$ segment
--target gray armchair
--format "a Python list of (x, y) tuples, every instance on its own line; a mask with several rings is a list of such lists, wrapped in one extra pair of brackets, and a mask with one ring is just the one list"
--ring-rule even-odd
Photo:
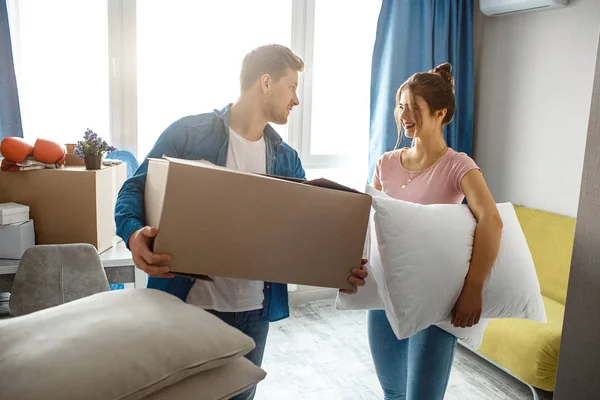
[(88, 244), (69, 244), (65, 245), (46, 245), (36, 246), (27, 250), (21, 260), (12, 287), (9, 305), (12, 316), (19, 316), (52, 307), (101, 292), (109, 290), (109, 284), (99, 256), (95, 248)]

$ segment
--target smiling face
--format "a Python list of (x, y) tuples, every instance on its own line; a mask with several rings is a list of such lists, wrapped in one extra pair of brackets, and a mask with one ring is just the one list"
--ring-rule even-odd
[(263, 95), (263, 109), (270, 122), (277, 124), (286, 124), (291, 111), (296, 106), (300, 104), (296, 92), (298, 85), (298, 72), (288, 67), (285, 72), (279, 79), (275, 81), (268, 75), (261, 76), (261, 87)]
[(259, 104), (267, 120), (272, 123), (281, 124), (286, 124), (292, 108), (300, 104), (296, 92), (298, 84), (298, 74), (304, 70), (304, 61), (287, 47), (275, 44), (271, 44), (256, 48), (246, 55), (243, 61), (240, 76), (241, 91), (242, 95), (249, 93), (254, 104)]
[(431, 109), (425, 100), (420, 96), (413, 96), (408, 89), (402, 91), (396, 108), (396, 120), (399, 129), (403, 127), (405, 136), (412, 138), (427, 136), (434, 132), (441, 131), (443, 125), (443, 121), (447, 111), (444, 109), (435, 111)]
[(451, 74), (451, 66), (447, 63), (439, 66), (429, 72), (413, 74), (398, 90), (396, 96), (396, 106), (394, 113), (399, 133), (403, 132), (408, 138), (425, 138), (435, 134), (441, 134), (443, 126), (447, 125), (451, 122), (455, 112), (454, 79)]

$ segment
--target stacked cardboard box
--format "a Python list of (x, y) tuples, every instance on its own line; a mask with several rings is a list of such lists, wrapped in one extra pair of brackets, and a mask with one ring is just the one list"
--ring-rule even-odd
[(24, 205), (11, 202), (9, 203), (0, 203), (0, 258), (13, 259), (19, 259), (26, 250), (35, 245), (33, 221), (29, 218), (29, 207)]
[(118, 192), (126, 178), (126, 163), (117, 166), (105, 167), (99, 170), (87, 170), (82, 167), (70, 167), (19, 172), (0, 172), (0, 202), (15, 202), (29, 206), (31, 218), (35, 221), (35, 234), (36, 244), (53, 244), (86, 243), (92, 244), (101, 252), (111, 247), (115, 233), (114, 216), (114, 206)]

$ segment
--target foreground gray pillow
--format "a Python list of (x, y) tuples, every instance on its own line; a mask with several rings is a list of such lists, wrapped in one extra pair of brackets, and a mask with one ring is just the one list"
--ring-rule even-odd
[(267, 375), (264, 371), (245, 358), (241, 357), (221, 367), (202, 372), (186, 379), (176, 384), (163, 389), (149, 396), (144, 400), (223, 400), (228, 399), (249, 389), (257, 385)]
[(3, 382), (0, 386), (0, 399), (23, 400), (113, 399), (136, 400), (204, 371), (222, 366), (248, 353), (256, 346), (252, 339), (201, 309), (184, 303), (174, 296), (151, 289), (129, 289), (102, 293), (23, 316), (0, 321), (0, 376)]

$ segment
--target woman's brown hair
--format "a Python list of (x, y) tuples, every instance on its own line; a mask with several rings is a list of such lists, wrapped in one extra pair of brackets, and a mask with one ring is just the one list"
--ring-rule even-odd
[(421, 116), (420, 111), (416, 105), (415, 97), (420, 96), (428, 105), (432, 115), (437, 111), (445, 109), (448, 110), (443, 120), (443, 125), (447, 125), (452, 121), (456, 108), (454, 92), (454, 79), (451, 73), (453, 67), (448, 63), (444, 63), (429, 71), (412, 75), (407, 81), (402, 84), (397, 92), (396, 99), (396, 105), (394, 113), (399, 129), (399, 134), (401, 134), (401, 125), (398, 120), (399, 110), (399, 105), (401, 94), (408, 89), (411, 99), (411, 104), (417, 123), (421, 124)]

